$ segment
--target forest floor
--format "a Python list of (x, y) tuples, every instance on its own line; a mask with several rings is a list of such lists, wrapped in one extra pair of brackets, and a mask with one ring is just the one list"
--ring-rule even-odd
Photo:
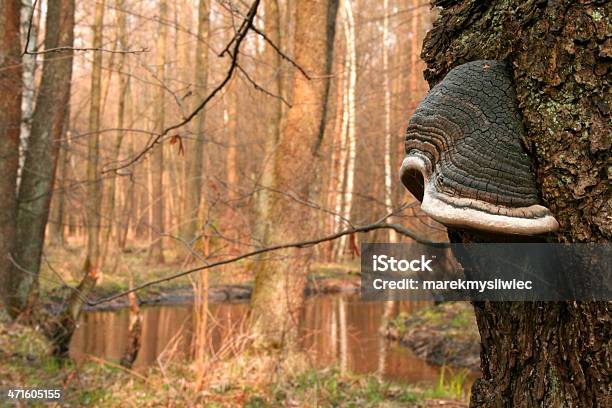
[[(185, 255), (171, 248), (166, 250), (166, 264), (150, 264), (147, 259), (147, 251), (145, 247), (133, 247), (108, 257), (102, 269), (101, 278), (90, 295), (89, 299), (100, 299), (129, 289), (131, 279), (135, 286), (154, 280), (166, 277), (197, 266), (197, 263), (184, 263)], [(78, 285), (82, 270), (85, 246), (72, 244), (62, 247), (56, 246), (46, 248), (41, 273), (41, 301), (51, 308), (58, 307), (70, 292), (69, 286), (74, 287)], [(254, 277), (254, 262), (250, 260), (243, 260), (232, 264), (214, 268), (209, 271), (209, 301), (215, 303), (237, 301), (250, 298)], [(306, 290), (307, 295), (323, 293), (357, 293), (360, 287), (359, 262), (344, 264), (316, 263), (312, 265)], [(162, 304), (180, 304), (193, 302), (192, 276), (186, 276), (139, 290), (137, 295), (141, 304), (145, 305)], [(127, 299), (124, 297), (95, 307), (95, 309), (112, 309), (127, 306)]]
[(478, 370), (480, 365), (480, 338), (472, 306), (469, 302), (449, 302), (438, 305), (430, 306), (409, 315), (400, 314), (393, 320), (389, 322), (386, 333), (387, 337), (394, 340), (398, 340), (405, 346), (411, 349), (419, 357), (424, 359), (431, 364), (464, 367), (470, 370)]
[[(128, 370), (115, 363), (91, 357), (79, 362), (61, 362), (50, 356), (48, 343), (35, 329), (9, 322), (6, 316), (0, 316), (0, 385), (0, 389), (10, 386), (30, 387), (43, 386), (57, 386), (65, 389), (65, 403), (71, 406), (233, 406), (258, 407), (279, 406), (292, 407), (311, 406), (466, 407), (462, 375), (446, 374), (435, 387), (408, 386), (382, 380), (373, 375), (357, 375), (340, 371), (337, 367), (315, 368), (303, 361), (279, 370), (278, 362), (270, 357), (240, 353), (224, 358), (215, 356), (198, 368), (195, 364), (169, 358), (144, 371)], [(128, 289), (131, 279), (135, 286), (194, 267), (176, 260), (182, 257), (167, 251), (165, 265), (148, 265), (146, 249), (132, 248), (124, 253), (110, 255), (102, 278), (90, 298), (97, 299)], [(41, 274), (41, 300), (51, 307), (58, 307), (70, 291), (67, 285), (76, 286), (82, 269), (84, 246), (68, 246), (47, 248)], [(220, 302), (248, 298), (253, 284), (253, 261), (243, 261), (228, 266), (212, 269), (209, 274), (212, 302)], [(359, 264), (315, 264), (311, 268), (307, 293), (343, 293), (359, 291)], [(158, 286), (153, 286), (137, 293), (142, 304), (191, 302), (193, 295), (191, 277), (183, 277)], [(126, 301), (108, 303), (105, 308), (123, 307)], [(197, 386), (197, 372), (206, 372), (201, 386)]]
[[(458, 400), (457, 386), (443, 380), (434, 388), (426, 389), (383, 381), (372, 375), (356, 375), (341, 372), (336, 368), (314, 369), (307, 364), (305, 358), (298, 358), (280, 366), (276, 359), (243, 353), (228, 358), (216, 357), (208, 360), (198, 367), (194, 363), (159, 361), (158, 365), (145, 371), (132, 371), (113, 363), (92, 357), (79, 363), (71, 361), (62, 363), (48, 355), (49, 345), (34, 329), (14, 323), (9, 323), (5, 315), (0, 317), (0, 389), (11, 387), (57, 387), (65, 389), (63, 406), (93, 406), (100, 407), (123, 406), (156, 407), (160, 406), (251, 407), (297, 407), (320, 406), (364, 407), (467, 407), (466, 403)], [(197, 373), (205, 373), (198, 387)]]

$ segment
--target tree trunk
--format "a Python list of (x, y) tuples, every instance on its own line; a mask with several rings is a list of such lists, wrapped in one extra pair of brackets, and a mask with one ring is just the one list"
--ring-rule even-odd
[[(501, 2), (437, 1), (444, 9), (425, 40), (422, 57), (427, 63), (426, 77), (431, 85), (438, 83), (451, 68), (464, 62), (479, 59), (506, 59), (512, 64), (517, 92), (526, 130), (526, 146), (532, 155), (543, 202), (552, 210), (562, 228), (549, 240), (557, 242), (609, 242), (612, 237), (612, 215), (610, 109), (612, 101), (609, 85), (611, 48), (610, 27), (610, 3), (601, 1), (565, 1), (551, 2), (514, 0)], [(569, 302), (527, 303), (479, 302), (474, 305), (482, 343), (481, 356), (482, 378), (473, 386), (471, 407), (569, 407), (606, 407), (612, 405), (612, 389), (610, 373), (612, 327), (610, 302)], [(455, 241), (484, 240), (480, 237), (450, 230), (450, 238)]]
[[(338, 131), (337, 136), (339, 140), (338, 147), (338, 161), (337, 174), (333, 191), (335, 196), (334, 211), (336, 215), (334, 218), (333, 231), (339, 230), (342, 224), (342, 212), (344, 205), (344, 196), (346, 173), (346, 165), (348, 152), (346, 132), (348, 125), (347, 92), (347, 88), (348, 58), (345, 57), (343, 69), (338, 79), (338, 111), (337, 115), (340, 125), (335, 127)], [(337, 240), (333, 242), (333, 260), (338, 260), (339, 254), (340, 241)]]
[(238, 197), (237, 190), (238, 189), (237, 182), (237, 124), (238, 94), (235, 81), (233, 81), (226, 94), (226, 107), (224, 113), (224, 122), (226, 129), (226, 135), (227, 150), (226, 165), (227, 183), (226, 187), (227, 191), (227, 197), (230, 202), (230, 206), (236, 205), (235, 201)]
[[(125, 181), (126, 186), (123, 205), (120, 219), (118, 235), (118, 244), (120, 249), (124, 250), (127, 244), (128, 235), (130, 230), (130, 226), (136, 218), (135, 214), (137, 207), (136, 201), (137, 197), (135, 193), (135, 180), (131, 177)], [(134, 153), (134, 142), (132, 137), (128, 149), (128, 157), (133, 157)], [(127, 102), (129, 107), (128, 111), (130, 119), (132, 117), (131, 96)]]
[[(268, 108), (268, 123), (264, 149), (264, 157), (261, 180), (262, 189), (258, 194), (258, 215), (256, 237), (264, 245), (268, 245), (271, 219), (270, 208), (273, 193), (266, 189), (275, 184), (274, 177), (274, 157), (280, 137), (280, 130), (282, 115), (282, 103), (280, 99), (269, 98), (267, 102)], [(267, 89), (274, 95), (282, 95), (281, 57), (267, 42), (265, 45), (264, 58), (268, 67), (266, 82), (270, 84)], [(276, 46), (281, 47), (280, 24), (280, 16), (278, 0), (266, 0), (264, 4), (265, 10), (265, 32), (268, 37)]]
[[(330, 155), (328, 168), (327, 191), (327, 208), (333, 209), (337, 215), (340, 213), (341, 206), (340, 193), (338, 186), (342, 186), (342, 179), (343, 175), (341, 161), (343, 148), (342, 143), (343, 139), (342, 135), (344, 99), (344, 82), (343, 63), (338, 60), (335, 61), (336, 69), (335, 79), (336, 83), (336, 98), (334, 120), (334, 127), (330, 144)], [(331, 233), (337, 230), (340, 223), (340, 217), (326, 217), (326, 232)], [(328, 262), (335, 261), (335, 241), (329, 241), (326, 246), (325, 251), (325, 257)], [(340, 47), (338, 47), (337, 53), (340, 53)]]
[(419, 37), (419, 17), (420, 13), (419, 6), (420, 0), (412, 0), (411, 9), (411, 23), (410, 52), (409, 83), (408, 88), (410, 104), (410, 109), (412, 112), (420, 101), (419, 99), (417, 87), (417, 80), (419, 75), (418, 68)]
[[(326, 30), (312, 28), (325, 26), (328, 20), (328, 12), (336, 10), (333, 0), (317, 2), (306, 0), (298, 0), (296, 4), (296, 21), (294, 41), (294, 59), (311, 77), (310, 81), (300, 73), (296, 71), (293, 87), (293, 103), (285, 119), (274, 162), (275, 189), (294, 193), (303, 199), (307, 198), (314, 160), (313, 152), (316, 145), (323, 113), (326, 86), (329, 79), (324, 73), (327, 66), (328, 50), (328, 38)], [(270, 262), (268, 266), (260, 268), (256, 276), (255, 285), (251, 302), (254, 334), (262, 347), (290, 350), (296, 346), (297, 334), (297, 323), (302, 305), (307, 271), (308, 250), (295, 249), (283, 251), (284, 259), (279, 262)], [(279, 218), (272, 228), (270, 236), (277, 240), (294, 241), (310, 233), (304, 207), (289, 198), (275, 194), (270, 212)]]
[[(165, 261), (163, 250), (164, 218), (163, 172), (164, 166), (164, 147), (162, 143), (154, 148), (151, 158), (152, 174), (153, 178), (152, 189), (152, 213), (153, 241), (150, 249), (149, 258), (149, 262), (159, 264), (163, 264)], [(156, 74), (159, 81), (165, 82), (166, 77), (167, 33), (167, 25), (160, 22), (157, 41)], [(164, 130), (165, 117), (164, 89), (161, 85), (156, 88), (155, 107), (155, 132), (160, 133)], [(159, 7), (159, 21), (164, 22), (167, 18), (168, 10), (167, 0), (160, 0)]]
[[(345, 62), (345, 72), (347, 79), (345, 98), (344, 118), (346, 125), (342, 126), (346, 131), (346, 163), (344, 183), (342, 190), (342, 209), (341, 213), (343, 221), (350, 219), (352, 210), (355, 171), (356, 149), (355, 118), (356, 106), (355, 95), (357, 70), (356, 61), (355, 26), (352, 7), (350, 0), (343, 0), (345, 19), (344, 29), (346, 45)], [(336, 259), (341, 259), (346, 248), (347, 236), (345, 235), (338, 240)]]
[[(123, 130), (125, 122), (125, 116), (127, 99), (129, 95), (129, 74), (124, 74), (124, 70), (128, 69), (127, 60), (127, 54), (119, 54), (119, 63), (116, 69), (119, 77), (119, 97), (117, 111), (117, 132), (109, 163), (117, 163), (118, 161), (125, 134)], [(118, 233), (120, 225), (113, 220), (120, 217), (115, 216), (117, 182), (116, 182), (118, 175), (114, 175), (108, 181), (107, 191), (108, 197), (106, 206), (107, 208), (107, 227), (103, 234), (102, 249), (101, 251), (103, 260), (107, 259), (110, 241), (113, 229), (113, 225), (117, 225), (117, 233)], [(118, 38), (121, 51), (129, 48), (127, 34), (128, 32), (126, 16), (124, 11), (124, 0), (116, 0), (115, 5), (117, 12)], [(107, 92), (111, 85), (109, 76)]]
[[(29, 296), (35, 297), (38, 285), (38, 276), (55, 175), (58, 152), (65, 125), (67, 108), (69, 103), (72, 72), (72, 50), (62, 52), (60, 59), (55, 53), (47, 53), (44, 58), (42, 78), (33, 116), (31, 131), (22, 174), (18, 197), (17, 220), (17, 243), (15, 253), (16, 266), (14, 270), (14, 274), (21, 274), (22, 278), (16, 292), (20, 310), (25, 307)], [(47, 11), (45, 42), (45, 50), (60, 47), (72, 47), (74, 38), (74, 0), (65, 0), (54, 4)]]
[(65, 242), (65, 227), (67, 220), (65, 216), (66, 197), (65, 190), (67, 186), (67, 175), (69, 156), (69, 132), (70, 110), (70, 105), (67, 105), (65, 113), (66, 117), (64, 121), (64, 128), (62, 132), (58, 155), (58, 165), (57, 174), (54, 191), (52, 195), (51, 210), (48, 232), (48, 243), (52, 245), (64, 246)]
[[(98, 277), (100, 258), (100, 214), (102, 197), (101, 190), (101, 183), (99, 171), (99, 144), (100, 136), (98, 132), (100, 128), (100, 114), (102, 59), (102, 52), (94, 50), (91, 81), (91, 94), (89, 118), (89, 127), (87, 169), (86, 213), (87, 225), (87, 252), (84, 267), (84, 273), (90, 275), (94, 280)], [(93, 30), (93, 48), (102, 48), (102, 36), (104, 20), (105, 1), (101, 0), (96, 3)]]
[[(185, 208), (183, 214), (185, 218), (184, 238), (191, 242), (197, 235), (203, 185), (205, 124), (205, 111), (202, 111), (196, 119), (193, 142), (187, 149), (187, 184), (185, 194)], [(207, 92), (208, 72), (208, 44), (210, 36), (210, 0), (200, 0), (198, 10), (198, 40), (196, 48), (194, 100), (198, 101), (203, 100)]]
[(19, 284), (22, 274), (16, 275), (12, 273), (13, 267), (9, 257), (13, 251), (15, 242), (16, 188), (17, 173), (19, 160), (19, 140), (21, 117), (22, 73), (20, 42), (20, 12), (21, 2), (17, 0), (0, 0), (0, 173), (2, 177), (0, 181), (0, 287), (2, 298), (8, 311), (14, 316), (18, 310), (14, 308), (19, 304), (15, 289)]
[[(383, 34), (382, 41), (383, 79), (384, 107), (384, 200), (387, 212), (391, 211), (393, 207), (392, 172), (391, 173), (392, 152), (391, 148), (392, 144), (391, 119), (391, 90), (388, 52), (391, 45), (389, 38), (389, 0), (384, 0), (383, 5)], [(388, 235), (389, 242), (394, 242), (398, 239), (394, 230), (389, 230)], [(388, 221), (393, 223), (393, 220)]]
[(21, 8), (21, 34), (22, 44), (28, 44), (29, 53), (22, 55), (23, 71), (23, 81), (21, 109), (22, 113), (22, 119), (20, 135), (20, 153), (19, 174), (17, 184), (19, 187), (21, 176), (21, 172), (25, 159), (25, 154), (31, 129), (32, 117), (34, 110), (34, 101), (36, 94), (36, 84), (35, 75), (37, 59), (37, 47), (40, 13), (34, 13), (34, 5), (32, 0), (23, 0)]

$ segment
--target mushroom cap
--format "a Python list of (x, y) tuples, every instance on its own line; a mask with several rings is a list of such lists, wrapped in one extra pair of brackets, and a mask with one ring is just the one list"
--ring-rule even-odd
[(400, 172), (402, 183), (422, 202), (421, 209), (434, 219), (449, 227), (460, 227), (506, 234), (535, 235), (557, 230), (559, 225), (549, 209), (540, 205), (530, 159), (523, 147), (524, 133), (509, 66), (503, 61), (481, 60), (467, 63), (452, 69), (443, 80), (431, 90), (417, 108), (410, 121), (405, 140), (405, 156)]

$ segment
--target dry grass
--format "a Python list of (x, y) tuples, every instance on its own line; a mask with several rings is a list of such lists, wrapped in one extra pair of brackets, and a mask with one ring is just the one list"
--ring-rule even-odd
[[(144, 372), (137, 372), (123, 368), (116, 363), (92, 357), (78, 364), (71, 362), (61, 363), (49, 356), (46, 341), (33, 329), (9, 323), (5, 316), (0, 319), (0, 388), (11, 386), (29, 387), (38, 386), (61, 387), (65, 390), (65, 403), (74, 406), (113, 407), (117, 406), (158, 407), (294, 407), (340, 406), (345, 407), (466, 406), (462, 403), (439, 399), (445, 396), (441, 391), (420, 389), (379, 380), (374, 376), (343, 374), (334, 367), (323, 369), (314, 369), (303, 354), (280, 356), (275, 353), (256, 352), (250, 349), (251, 340), (239, 326), (224, 347), (213, 353), (209, 352), (203, 365), (183, 361), (175, 357), (177, 341), (171, 342), (158, 359), (157, 365)], [(198, 385), (198, 376), (204, 379)]]

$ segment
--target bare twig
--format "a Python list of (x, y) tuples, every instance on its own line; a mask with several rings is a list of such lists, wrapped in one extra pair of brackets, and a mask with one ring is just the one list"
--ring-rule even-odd
[(427, 244), (435, 244), (435, 242), (429, 240), (415, 232), (406, 228), (401, 225), (386, 222), (386, 219), (392, 216), (403, 209), (403, 208), (386, 215), (374, 223), (361, 226), (354, 226), (327, 236), (296, 242), (287, 243), (275, 245), (263, 248), (220, 261), (211, 263), (184, 271), (162, 278), (150, 281), (125, 291), (95, 301), (87, 300), (88, 306), (94, 306), (111, 301), (124, 296), (130, 293), (155, 285), (173, 280), (203, 270), (236, 262), (240, 260), (256, 256), (264, 253), (291, 248), (305, 248), (336, 239), (346, 235), (357, 233), (365, 233), (380, 229), (390, 229), (394, 230), (400, 234), (411, 238), (420, 243)]
[(26, 41), (24, 49), (22, 56), (29, 53), (28, 51), (30, 40), (33, 21), (36, 8), (38, 0), (34, 0), (33, 4), (32, 5), (32, 10), (28, 24), (28, 27), (26, 37)]
[(297, 69), (298, 69), (301, 73), (306, 79), (310, 80), (311, 78), (305, 71), (302, 67), (297, 64), (293, 59), (288, 56), (273, 42), (260, 30), (253, 25), (252, 30), (262, 37), (283, 59), (287, 61)]
[(57, 53), (67, 51), (85, 52), (92, 51), (104, 52), (114, 54), (137, 54), (150, 52), (148, 48), (143, 48), (139, 50), (115, 50), (100, 48), (96, 48), (86, 47), (82, 48), (70, 47), (55, 47), (57, 48), (52, 48), (41, 51), (29, 52), (31, 51), (24, 51), (22, 55), (37, 55), (51, 53)]
[[(242, 42), (250, 30), (254, 27), (253, 22), (256, 15), (260, 0), (254, 0), (246, 18), (241, 25), (240, 28), (232, 40), (219, 55), (222, 56), (228, 51), (231, 56), (231, 64), (224, 78), (198, 106), (185, 118), (179, 122), (166, 128), (160, 133), (142, 150), (132, 158), (123, 164), (103, 171), (103, 173), (120, 170), (137, 162), (154, 147), (171, 131), (181, 127), (187, 124), (202, 111), (209, 101), (213, 99), (225, 86), (233, 76), (234, 72), (237, 67), (238, 61), (239, 49)], [(231, 52), (228, 50), (233, 43), (233, 48)]]
[(87, 47), (83, 48), (69, 47), (59, 47), (47, 49), (40, 51), (29, 51), (31, 33), (34, 16), (38, 0), (34, 0), (32, 7), (32, 11), (30, 15), (26, 37), (26, 41), (22, 55), (37, 55), (51, 53), (57, 53), (67, 51), (75, 51), (79, 52), (96, 51), (117, 54), (136, 54), (150, 52), (146, 47), (139, 50), (112, 50), (100, 48), (93, 48)]
[(248, 73), (239, 65), (236, 66), (239, 70), (244, 76), (249, 83), (252, 84), (255, 89), (271, 97), (278, 99), (288, 107), (291, 108), (291, 106), (287, 100), (281, 95), (278, 95), (271, 92), (267, 90), (261, 86), (254, 80), (250, 77)]

